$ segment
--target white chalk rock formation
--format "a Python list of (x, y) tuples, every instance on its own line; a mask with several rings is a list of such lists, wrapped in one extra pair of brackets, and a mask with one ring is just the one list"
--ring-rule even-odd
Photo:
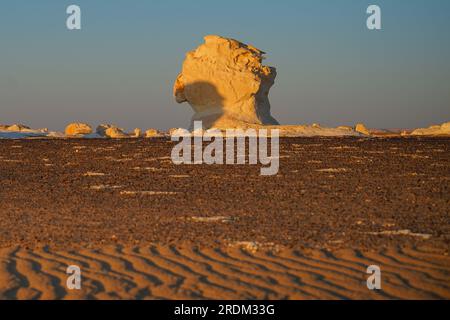
[(410, 134), (414, 136), (418, 136), (425, 135), (423, 136), (443, 135), (450, 135), (450, 122), (448, 122), (441, 125), (433, 125), (427, 128), (422, 128), (414, 130), (414, 131)]
[(171, 128), (170, 130), (169, 128), (168, 134), (170, 137), (175, 136), (180, 136), (189, 135), (191, 134), (190, 131), (187, 130), (183, 128)]
[(31, 128), (25, 125), (21, 124), (15, 124), (8, 126), (6, 129), (6, 131), (12, 131), (19, 132), (32, 130)]
[(112, 138), (126, 138), (130, 136), (124, 132), (121, 128), (113, 127), (106, 129), (105, 134), (107, 137)]
[(355, 131), (361, 133), (365, 135), (370, 135), (370, 132), (364, 124), (360, 123), (358, 123), (355, 127)]
[(91, 134), (93, 130), (92, 129), (90, 125), (83, 123), (70, 123), (65, 129), (65, 134), (69, 136), (77, 136)]
[(136, 138), (140, 138), (142, 136), (142, 132), (140, 128), (135, 128), (133, 132), (134, 133), (133, 137)]
[(174, 95), (178, 103), (188, 102), (195, 112), (191, 121), (202, 120), (204, 129), (215, 128), (225, 129), (230, 128), (241, 128), (253, 125), (278, 125), (277, 121), (271, 116), (268, 95), (276, 76), (276, 68), (262, 65), (264, 52), (250, 45), (244, 44), (235, 40), (213, 35), (204, 37), (205, 42), (195, 50), (187, 53), (182, 69), (174, 85)]
[(280, 136), (285, 137), (313, 137), (317, 136), (330, 137), (357, 136), (362, 136), (362, 133), (356, 132), (353, 128), (345, 127), (332, 128), (317, 126), (319, 125), (284, 125), (280, 126), (267, 126), (263, 128), (270, 130), (277, 129), (280, 131)]
[(148, 138), (159, 137), (163, 135), (158, 131), (159, 130), (154, 129), (147, 129), (145, 133), (145, 137)]
[(353, 127), (349, 126), (338, 126), (337, 129), (341, 130), (350, 131), (354, 131)]
[(96, 132), (99, 135), (103, 137), (114, 138), (127, 138), (130, 136), (129, 135), (125, 133), (124, 129), (118, 127), (114, 125), (108, 124), (102, 124), (97, 127)]
[(50, 132), (47, 128), (39, 129), (31, 129), (30, 127), (20, 124), (14, 124), (12, 125), (0, 125), (0, 139), (21, 139), (25, 138), (46, 137), (64, 137), (63, 133), (55, 132)]

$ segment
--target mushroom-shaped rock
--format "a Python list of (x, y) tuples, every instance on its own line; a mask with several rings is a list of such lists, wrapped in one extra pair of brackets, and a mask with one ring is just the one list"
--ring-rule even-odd
[(262, 64), (264, 52), (250, 45), (244, 44), (238, 41), (214, 35), (204, 37), (205, 42), (195, 50), (187, 53), (182, 69), (174, 84), (174, 97), (178, 103), (189, 102), (195, 113), (191, 121), (203, 121), (203, 128), (208, 129), (213, 127), (222, 129), (247, 127), (253, 125), (278, 125), (277, 121), (271, 116), (268, 95), (276, 76), (276, 69)]
[(93, 130), (92, 129), (90, 125), (83, 123), (70, 123), (65, 129), (65, 134), (69, 136), (74, 136), (91, 134)]

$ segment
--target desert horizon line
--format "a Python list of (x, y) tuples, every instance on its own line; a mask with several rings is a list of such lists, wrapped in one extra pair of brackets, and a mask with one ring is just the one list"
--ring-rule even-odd
[[(197, 125), (188, 129), (178, 127), (174, 127), (167, 130), (161, 130), (154, 128), (136, 128), (130, 131), (113, 124), (99, 124), (95, 129), (89, 124), (82, 122), (74, 122), (70, 123), (65, 127), (64, 132), (60, 131), (52, 131), (48, 128), (35, 129), (23, 124), (0, 124), (0, 138), (19, 138), (38, 137), (61, 138), (74, 137), (97, 138), (139, 138), (143, 137), (147, 138), (172, 136), (175, 134), (181, 135), (187, 132), (194, 134), (204, 134), (213, 133), (218, 131), (239, 130), (244, 134), (248, 134), (248, 130), (280, 130), (280, 137), (334, 136), (332, 137), (361, 136), (373, 137), (382, 136), (429, 136), (450, 135), (450, 122), (434, 125), (424, 128), (413, 128), (405, 129), (401, 128), (391, 129), (367, 128), (363, 123), (359, 123), (353, 126), (348, 126), (326, 127), (316, 123), (309, 125), (285, 125), (281, 124), (273, 125), (262, 125), (248, 124), (245, 126), (216, 127), (205, 127), (202, 121), (197, 120), (193, 122)], [(199, 131), (198, 122), (203, 130)]]

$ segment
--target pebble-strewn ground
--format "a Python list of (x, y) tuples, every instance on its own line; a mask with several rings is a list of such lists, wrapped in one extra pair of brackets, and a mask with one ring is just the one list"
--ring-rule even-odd
[(91, 283), (81, 297), (175, 298), (209, 298), (214, 297), (237, 298), (343, 298), (372, 297), (364, 286), (360, 289), (355, 283), (363, 284), (370, 257), (389, 268), (391, 277), (382, 298), (407, 297), (450, 298), (450, 261), (448, 254), (450, 235), (450, 138), (396, 138), (374, 139), (350, 138), (287, 138), (281, 140), (279, 175), (269, 177), (260, 176), (259, 166), (241, 165), (174, 165), (169, 157), (174, 143), (164, 139), (90, 140), (84, 139), (48, 140), (0, 140), (0, 248), (0, 296), (8, 298), (70, 298), (64, 287), (64, 267), (72, 259), (87, 267)]

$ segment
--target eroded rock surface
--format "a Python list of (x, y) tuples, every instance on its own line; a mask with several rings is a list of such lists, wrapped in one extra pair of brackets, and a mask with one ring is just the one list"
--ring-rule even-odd
[(182, 69), (174, 85), (174, 95), (178, 103), (189, 102), (195, 113), (191, 121), (201, 120), (205, 129), (212, 128), (240, 128), (252, 125), (278, 125), (277, 121), (271, 116), (268, 95), (276, 76), (276, 69), (262, 64), (264, 52), (250, 45), (244, 44), (238, 41), (214, 35), (204, 37), (205, 42), (195, 50), (187, 53)]
[(129, 137), (122, 128), (118, 128), (117, 126), (109, 124), (102, 124), (97, 127), (96, 132), (99, 135), (103, 137), (114, 138), (125, 138)]
[(416, 136), (423, 135), (427, 136), (438, 135), (450, 135), (450, 122), (447, 122), (441, 125), (433, 125), (427, 128), (420, 128), (415, 130), (410, 134)]
[(149, 128), (151, 129), (146, 130), (145, 133), (145, 137), (148, 138), (158, 137), (163, 136), (163, 134), (157, 130), (155, 129)]
[(83, 123), (70, 123), (65, 129), (65, 134), (69, 136), (74, 136), (91, 134), (93, 130), (92, 129), (90, 125)]
[(360, 123), (358, 123), (355, 127), (355, 131), (361, 133), (365, 135), (370, 135), (370, 132), (364, 124)]

